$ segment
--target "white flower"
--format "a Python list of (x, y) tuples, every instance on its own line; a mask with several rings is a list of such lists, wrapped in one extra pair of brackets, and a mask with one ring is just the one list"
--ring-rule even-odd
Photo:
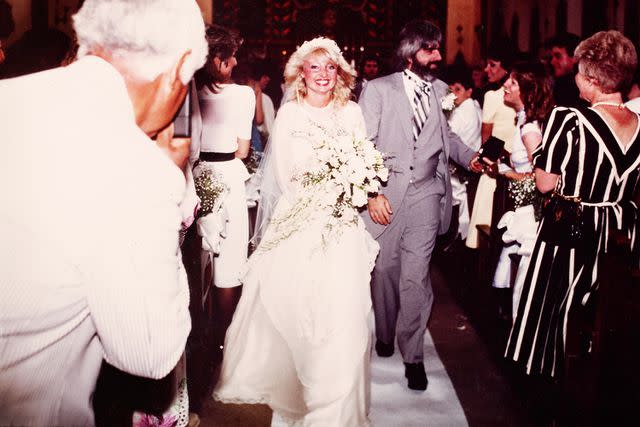
[(354, 187), (353, 192), (352, 201), (353, 205), (357, 207), (361, 207), (367, 204), (368, 200), (367, 195), (363, 189), (358, 187)]
[(381, 181), (386, 182), (388, 179), (388, 170), (387, 168), (383, 166), (377, 171), (377, 175)]
[(319, 201), (322, 206), (331, 206), (335, 204), (338, 198), (342, 192), (340, 186), (333, 181), (328, 181), (322, 190), (319, 195), (320, 199)]
[(365, 159), (358, 157), (353, 157), (348, 164), (349, 168), (349, 182), (355, 185), (362, 183), (365, 179), (369, 170), (366, 166)]
[(452, 111), (455, 107), (455, 103), (456, 95), (452, 92), (450, 92), (442, 98), (441, 99), (441, 105), (443, 110), (446, 111)]

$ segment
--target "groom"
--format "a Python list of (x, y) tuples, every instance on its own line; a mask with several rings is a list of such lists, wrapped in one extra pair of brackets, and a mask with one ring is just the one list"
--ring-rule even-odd
[(376, 326), (376, 352), (381, 357), (390, 357), (394, 351), (394, 342), (396, 338), (404, 361), (408, 387), (414, 390), (426, 390), (428, 382), (423, 363), (423, 348), (424, 336), (433, 303), (433, 294), (429, 272), (430, 261), (437, 234), (447, 232), (451, 216), (451, 188), (448, 164), (449, 157), (460, 165), (476, 171), (482, 170), (475, 152), (462, 143), (458, 136), (450, 131), (439, 100), (447, 94), (447, 85), (430, 74), (441, 59), (440, 51), (442, 36), (438, 27), (426, 20), (416, 20), (408, 23), (400, 33), (400, 41), (396, 53), (400, 68), (399, 72), (369, 82), (362, 93), (359, 102), (364, 114), (368, 136), (385, 155), (390, 174), (388, 181), (377, 196), (368, 200), (368, 212), (362, 215), (368, 229), (381, 245), (373, 275), (372, 294)]

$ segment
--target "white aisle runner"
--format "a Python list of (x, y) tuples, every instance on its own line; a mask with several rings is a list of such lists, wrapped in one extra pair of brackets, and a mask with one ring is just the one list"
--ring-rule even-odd
[[(468, 423), (452, 383), (435, 349), (431, 335), (427, 330), (424, 343), (425, 367), (429, 382), (426, 392), (419, 392), (408, 389), (402, 359), (397, 348), (392, 357), (388, 358), (380, 358), (373, 351), (371, 360), (372, 364), (371, 369), (372, 378), (370, 419), (373, 427), (467, 427)], [(272, 427), (287, 426), (275, 413), (272, 422)]]
[(424, 344), (425, 368), (429, 383), (426, 391), (421, 392), (408, 389), (406, 379), (404, 375), (404, 366), (397, 346), (393, 356), (389, 358), (380, 358), (373, 351), (372, 358), (372, 378), (370, 419), (374, 427), (467, 427), (468, 423), (452, 383), (436, 351), (430, 334), (427, 329)]

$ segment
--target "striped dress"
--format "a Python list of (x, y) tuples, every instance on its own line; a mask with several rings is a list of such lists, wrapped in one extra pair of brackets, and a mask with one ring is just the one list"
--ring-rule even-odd
[(543, 136), (543, 142), (534, 154), (534, 164), (538, 168), (560, 176), (557, 192), (566, 196), (579, 195), (582, 200), (584, 217), (588, 232), (593, 238), (575, 248), (555, 246), (539, 239), (540, 231), (545, 226), (544, 219), (540, 223), (537, 239), (526, 276), (522, 295), (504, 356), (524, 365), (527, 373), (559, 377), (563, 368), (567, 326), (570, 316), (574, 316), (590, 299), (598, 287), (598, 256), (607, 250), (608, 231), (614, 227), (625, 231), (630, 239), (636, 265), (638, 260), (638, 243), (636, 225), (636, 205), (631, 201), (638, 181), (640, 161), (639, 125), (630, 144), (624, 148), (608, 125), (596, 110), (590, 108), (578, 109), (559, 107), (553, 110)]

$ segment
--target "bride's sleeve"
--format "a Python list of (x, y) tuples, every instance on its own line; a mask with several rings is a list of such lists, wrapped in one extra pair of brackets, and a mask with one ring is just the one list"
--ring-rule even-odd
[(258, 172), (261, 176), (260, 197), (252, 242), (257, 246), (264, 234), (281, 196), (291, 194), (288, 189), (292, 184), (292, 179), (294, 172), (293, 146), (291, 132), (295, 114), (290, 105), (286, 104), (280, 108), (261, 163)]
[(294, 148), (292, 132), (293, 130), (292, 125), (295, 120), (295, 111), (291, 108), (282, 108), (275, 121), (271, 139), (269, 143), (271, 146), (273, 159), (272, 170), (279, 186), (284, 191), (292, 184), (292, 180), (295, 173), (295, 166), (296, 162), (295, 157), (296, 152)]

